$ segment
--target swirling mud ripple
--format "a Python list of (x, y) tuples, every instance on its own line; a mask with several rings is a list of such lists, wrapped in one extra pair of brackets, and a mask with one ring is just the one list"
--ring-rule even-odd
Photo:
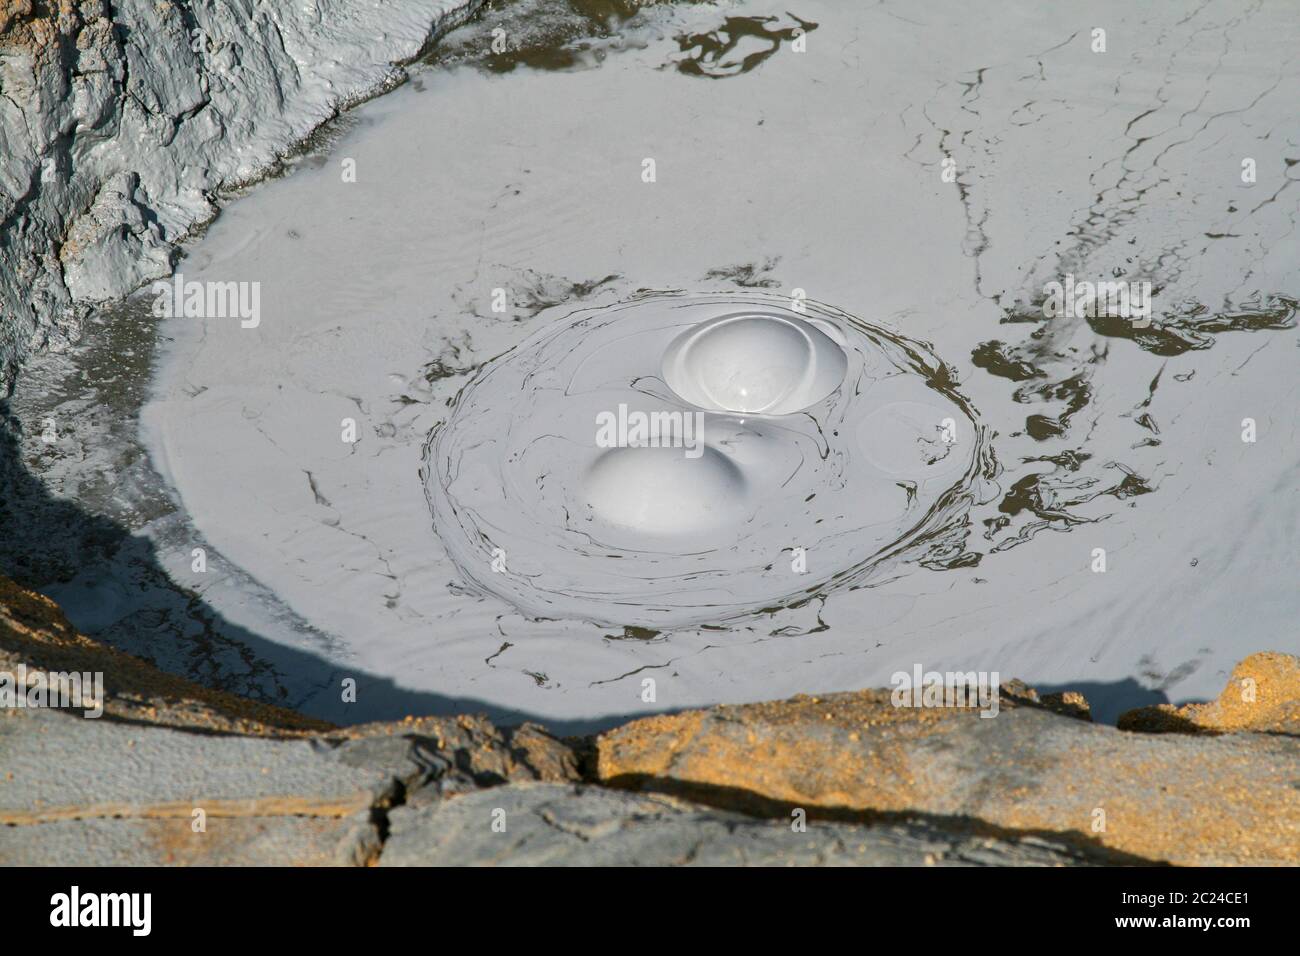
[(457, 396), (447, 419), (432, 430), (425, 445), (423, 479), (435, 529), (469, 588), (503, 598), (527, 616), (661, 629), (734, 620), (806, 602), (834, 588), (858, 586), (960, 553), (969, 509), (994, 466), (985, 428), (952, 383), (951, 371), (925, 346), (825, 305), (766, 295), (654, 293), (561, 319), (485, 365)]

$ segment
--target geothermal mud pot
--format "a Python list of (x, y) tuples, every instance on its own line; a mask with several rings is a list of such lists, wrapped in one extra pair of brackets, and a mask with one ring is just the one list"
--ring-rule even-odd
[[(1296, 5), (1213, 0), (1195, 5), (894, 3), (606, 3), (521, 0), (495, 4), (438, 44), (407, 84), (345, 115), (277, 177), (226, 207), (177, 265), (187, 284), (258, 283), (258, 317), (156, 317), (151, 294), (88, 317), (85, 343), (26, 365), (10, 409), (22, 426), (22, 479), (0, 495), (24, 532), (0, 534), (0, 566), (59, 601), (82, 630), (191, 678), (342, 722), (475, 710), (577, 730), (643, 712), (887, 685), (897, 670), (984, 671), (1085, 694), (1102, 721), (1135, 706), (1215, 697), (1237, 661), (1259, 650), (1295, 651), (1300, 513), (1296, 303), (1300, 298), (1300, 135)], [(1078, 308), (1080, 283), (1121, 282), (1147, 321)]]
[(430, 440), (426, 481), (436, 529), (462, 573), (484, 591), (501, 596), (533, 617), (567, 618), (652, 628), (735, 619), (865, 581), (875, 567), (942, 533), (962, 515), (980, 457), (981, 433), (965, 400), (939, 380), (942, 364), (924, 347), (835, 310), (801, 300), (787, 307), (773, 297), (653, 295), (560, 321), (486, 366), (456, 399), (454, 411)]

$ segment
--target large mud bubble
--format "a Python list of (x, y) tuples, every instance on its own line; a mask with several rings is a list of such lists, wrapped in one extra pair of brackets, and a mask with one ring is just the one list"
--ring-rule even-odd
[(422, 475), (435, 529), (469, 589), (502, 598), (529, 617), (655, 628), (723, 623), (808, 602), (836, 588), (859, 587), (917, 564), (934, 565), (961, 555), (971, 504), (988, 499), (995, 467), (985, 428), (955, 386), (951, 370), (927, 346), (823, 304), (760, 294), (646, 293), (609, 307), (572, 313), (485, 365), (460, 392), (426, 442)]

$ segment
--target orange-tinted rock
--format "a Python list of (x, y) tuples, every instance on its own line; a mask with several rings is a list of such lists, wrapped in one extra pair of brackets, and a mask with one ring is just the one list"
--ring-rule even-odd
[(607, 785), (669, 793), (724, 807), (787, 817), (793, 808), (804, 808), (810, 817), (845, 821), (915, 817), (986, 829), (996, 835), (1038, 833), (1111, 850), (1121, 858), (1189, 864), (1279, 864), (1300, 862), (1300, 742), (1287, 737), (1266, 735), (1202, 738), (1139, 735), (1095, 725), (1004, 697), (999, 715), (984, 719), (973, 709), (893, 707), (887, 691), (865, 691), (740, 706), (725, 706), (639, 720), (602, 735), (597, 744), (597, 777)]
[(1118, 726), (1126, 730), (1154, 732), (1213, 733), (1252, 731), (1300, 735), (1300, 658), (1277, 652), (1260, 652), (1247, 657), (1237, 665), (1220, 696), (1213, 702), (1176, 707), (1167, 704), (1130, 710), (1119, 717)]

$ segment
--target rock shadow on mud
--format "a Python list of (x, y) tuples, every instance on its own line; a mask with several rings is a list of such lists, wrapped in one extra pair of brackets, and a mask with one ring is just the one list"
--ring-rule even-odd
[[(198, 593), (173, 582), (151, 542), (120, 523), (53, 494), (24, 462), (19, 438), (23, 428), (6, 399), (0, 399), (0, 524), (6, 541), (0, 549), (0, 572), (22, 588), (41, 593), (77, 578), (127, 579), (152, 592), (149, 611), (132, 608), (126, 618), (154, 612), (172, 619), (160, 622), (157, 636), (134, 640), (107, 628), (68, 627), (66, 645), (41, 645), (0, 629), (0, 646), (30, 658), (29, 665), (54, 669), (104, 669), (107, 696), (180, 696), (179, 689), (151, 681), (133, 659), (137, 658), (163, 671), (231, 697), (231, 714), (265, 720), (269, 715), (255, 711), (258, 705), (299, 711), (304, 728), (326, 723), (347, 726), (424, 715), (483, 714), (501, 726), (540, 721), (560, 734), (580, 734), (603, 728), (620, 719), (557, 721), (479, 700), (404, 689), (388, 679), (338, 665), (318, 655), (271, 641), (217, 613)], [(76, 631), (132, 657), (118, 658), (76, 644)], [(7, 612), (20, 620), (32, 616), (17, 596), (0, 594)], [(342, 703), (342, 682), (348, 678), (356, 681), (355, 703)], [(222, 666), (221, 660), (239, 661), (239, 671)], [(240, 701), (255, 705), (248, 712)]]

